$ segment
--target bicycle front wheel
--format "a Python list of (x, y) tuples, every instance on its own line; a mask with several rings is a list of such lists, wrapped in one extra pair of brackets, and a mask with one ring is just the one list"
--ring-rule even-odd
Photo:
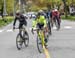
[(19, 33), (16, 38), (16, 45), (18, 50), (20, 50), (22, 47), (23, 41)]
[(37, 46), (39, 53), (42, 53), (43, 52), (43, 48), (41, 39), (38, 37), (37, 38)]
[(25, 31), (23, 37), (24, 39), (24, 43), (25, 47), (28, 47), (29, 43), (29, 36), (27, 32), (28, 31)]

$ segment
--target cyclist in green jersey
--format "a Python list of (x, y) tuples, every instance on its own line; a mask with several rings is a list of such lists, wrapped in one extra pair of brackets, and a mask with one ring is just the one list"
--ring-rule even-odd
[[(33, 20), (32, 25), (32, 32), (33, 34), (33, 29), (37, 27), (40, 29), (45, 28), (46, 32), (48, 31), (47, 27), (47, 23), (45, 18), (43, 14), (43, 12), (38, 12), (38, 13), (35, 20)], [(46, 37), (45, 40), (46, 44), (48, 40), (47, 39)]]

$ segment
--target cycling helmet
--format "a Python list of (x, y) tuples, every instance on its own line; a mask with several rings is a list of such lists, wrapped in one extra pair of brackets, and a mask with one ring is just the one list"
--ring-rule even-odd
[(42, 13), (43, 11), (44, 10), (39, 10), (38, 13)]
[(38, 16), (43, 15), (44, 11), (43, 10), (39, 10), (38, 12)]
[(54, 11), (59, 11), (56, 9), (54, 9)]
[(17, 16), (20, 15), (20, 10), (17, 10), (16, 13)]

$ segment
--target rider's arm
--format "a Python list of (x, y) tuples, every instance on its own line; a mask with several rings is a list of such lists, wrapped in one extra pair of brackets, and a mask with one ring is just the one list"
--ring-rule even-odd
[(14, 27), (17, 19), (18, 18), (15, 18), (14, 21), (13, 25)]
[(33, 20), (32, 23), (32, 28), (35, 28), (36, 26), (36, 20)]
[(25, 17), (23, 16), (25, 15), (21, 15), (22, 20), (23, 19), (25, 26), (27, 26), (27, 22)]
[(32, 23), (32, 31), (31, 29), (32, 33), (33, 34), (34, 34), (33, 30), (36, 26), (36, 20), (33, 20)]

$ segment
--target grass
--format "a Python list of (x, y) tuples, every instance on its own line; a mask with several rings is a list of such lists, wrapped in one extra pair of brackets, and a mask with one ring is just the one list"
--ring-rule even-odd
[(13, 17), (8, 16), (8, 17), (3, 18), (6, 20), (0, 19), (0, 28), (4, 26), (5, 26), (13, 21)]
[(60, 17), (64, 20), (66, 20), (75, 21), (75, 16), (70, 16), (69, 14), (67, 18), (65, 18), (64, 14), (63, 16)]

